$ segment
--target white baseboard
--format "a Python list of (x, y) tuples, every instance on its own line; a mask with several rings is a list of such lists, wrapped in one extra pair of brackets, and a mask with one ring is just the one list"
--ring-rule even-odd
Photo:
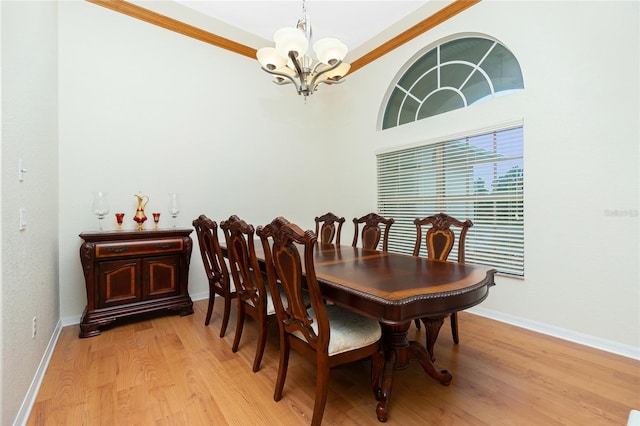
[(523, 328), (569, 341), (634, 359), (640, 360), (640, 348), (629, 345), (620, 344), (620, 343), (565, 329), (534, 321), (529, 320), (476, 306), (467, 311), (471, 313)]
[(47, 346), (41, 361), (38, 367), (19, 410), (13, 423), (14, 426), (21, 426), (26, 425), (34, 403), (46, 372), (51, 358), (55, 348), (63, 326), (61, 321), (58, 321)]

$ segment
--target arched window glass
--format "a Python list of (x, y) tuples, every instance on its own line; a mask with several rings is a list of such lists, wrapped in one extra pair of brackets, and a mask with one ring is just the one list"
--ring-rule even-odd
[(444, 42), (421, 56), (401, 75), (390, 94), (385, 108), (382, 129), (390, 128), (468, 106), (481, 101), (491, 99), (500, 93), (504, 93), (525, 88), (519, 63), (511, 52), (498, 42), (490, 39), (478, 37), (467, 37)]

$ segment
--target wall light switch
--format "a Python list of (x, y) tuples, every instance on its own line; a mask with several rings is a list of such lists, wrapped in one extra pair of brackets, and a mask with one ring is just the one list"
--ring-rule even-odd
[(22, 208), (20, 208), (19, 211), (19, 230), (25, 230), (27, 225), (27, 218), (26, 209)]

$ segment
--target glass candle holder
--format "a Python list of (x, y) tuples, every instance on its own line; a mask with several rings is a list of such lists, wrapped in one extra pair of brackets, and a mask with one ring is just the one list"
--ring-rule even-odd
[(152, 213), (153, 217), (153, 218), (155, 229), (158, 229), (158, 226), (160, 217), (160, 213)]
[(117, 228), (118, 230), (122, 230), (123, 219), (125, 214), (123, 213), (115, 213), (115, 215), (117, 223)]

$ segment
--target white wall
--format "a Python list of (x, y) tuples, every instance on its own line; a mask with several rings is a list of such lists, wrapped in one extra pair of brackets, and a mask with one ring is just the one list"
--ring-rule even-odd
[[(80, 232), (97, 229), (97, 219), (91, 214), (92, 192), (99, 190), (110, 192), (111, 213), (104, 223), (110, 230), (115, 227), (114, 212), (125, 212), (125, 227), (134, 228), (135, 193), (141, 191), (150, 198), (145, 212), (161, 211), (161, 227), (171, 224), (167, 211), (168, 192), (182, 193), (183, 208), (178, 225), (191, 228), (191, 221), (203, 212), (218, 222), (234, 213), (257, 225), (266, 223), (281, 214), (310, 228), (315, 216), (337, 206), (331, 204), (332, 185), (325, 189), (325, 183), (335, 181), (334, 170), (325, 168), (321, 117), (330, 116), (333, 105), (318, 95), (306, 103), (290, 88), (283, 89), (271, 83), (269, 76), (261, 71), (256, 61), (151, 25), (87, 2), (60, 2), (60, 13), (60, 247), (61, 315), (65, 324), (78, 322), (86, 303), (83, 277), (79, 260)], [(189, 288), (193, 297), (209, 295), (197, 246), (193, 252)]]
[[(33, 2), (1, 1), (1, 47), (2, 133), (1, 158), (2, 162), (1, 203), (1, 319), (1, 401), (0, 424), (10, 424), (18, 412), (30, 386), (60, 317), (58, 306), (58, 167), (57, 158), (58, 136), (57, 95), (57, 8), (55, 2)], [(27, 229), (18, 231), (18, 208), (25, 208), (27, 212)], [(21, 157), (27, 172), (23, 182), (18, 181), (18, 161)], [(37, 335), (32, 339), (32, 317), (36, 317)]]

